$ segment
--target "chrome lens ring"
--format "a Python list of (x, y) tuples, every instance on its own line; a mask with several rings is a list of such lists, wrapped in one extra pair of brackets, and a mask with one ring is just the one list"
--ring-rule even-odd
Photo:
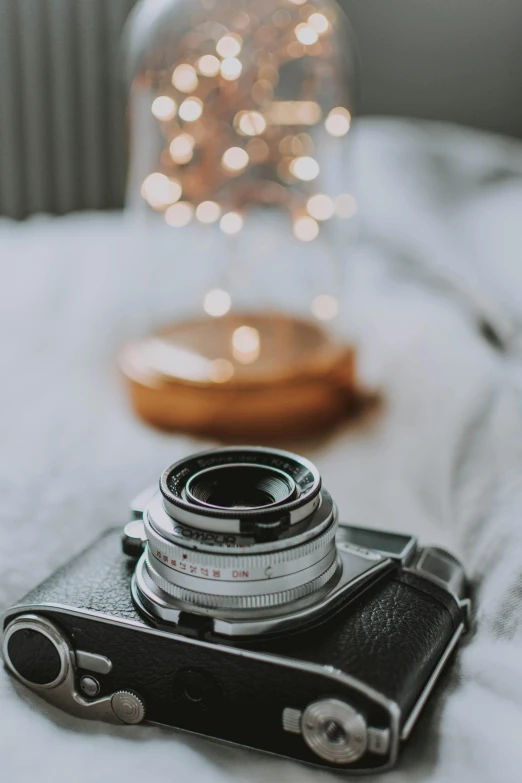
[(193, 612), (207, 614), (214, 610), (226, 619), (240, 613), (244, 619), (253, 609), (262, 609), (282, 617), (289, 612), (288, 604), (297, 601), (311, 605), (336, 584), (342, 573), (342, 565), (336, 550), (337, 511), (329, 493), (322, 488), (320, 475), (312, 463), (288, 452), (250, 447), (215, 449), (178, 462), (165, 471), (160, 482), (160, 491), (150, 502), (144, 514), (144, 529), (147, 540), (147, 548), (136, 569), (137, 603), (154, 606), (154, 597), (168, 605), (171, 612)]
[(300, 523), (284, 531), (275, 540), (259, 541), (255, 536), (238, 533), (226, 533), (193, 527), (177, 521), (166, 512), (160, 496), (156, 495), (149, 504), (144, 515), (147, 536), (157, 536), (181, 548), (210, 553), (213, 558), (220, 554), (246, 553), (250, 555), (257, 554), (274, 553), (290, 549), (318, 537), (321, 533), (328, 529), (337, 517), (337, 512), (330, 494), (324, 488), (320, 493), (317, 503), (312, 514)]
[[(166, 513), (159, 498), (153, 499), (143, 520), (148, 544), (146, 555), (147, 571), (151, 580), (168, 595), (189, 601), (202, 600), (205, 607), (214, 600), (207, 596), (244, 596), (246, 608), (248, 596), (267, 596), (267, 606), (273, 605), (269, 596), (274, 594), (303, 596), (302, 586), (315, 584), (332, 566), (337, 557), (335, 538), (338, 525), (336, 509), (328, 493), (322, 489), (320, 507), (306, 521), (286, 532), (283, 540), (258, 543), (246, 536), (217, 534), (219, 543), (215, 544), (216, 534), (177, 525)], [(161, 525), (167, 521), (174, 535), (166, 537)], [(222, 543), (222, 538), (231, 538), (227, 546)], [(187, 590), (190, 598), (182, 598)]]
[(230, 550), (228, 554), (216, 554), (212, 551), (188, 548), (171, 542), (158, 534), (147, 518), (144, 523), (150, 550), (153, 556), (167, 567), (180, 573), (191, 573), (203, 578), (213, 578), (213, 572), (219, 569), (221, 578), (226, 580), (237, 579), (237, 574), (247, 572), (247, 576), (239, 577), (250, 581), (278, 577), (291, 571), (300, 571), (319, 560), (328, 553), (333, 545), (338, 525), (337, 521), (332, 514), (329, 526), (316, 537), (291, 548), (251, 554), (251, 547), (236, 553)]
[[(203, 530), (219, 531), (225, 533), (250, 533), (256, 535), (266, 536), (303, 521), (317, 508), (321, 486), (320, 474), (315, 466), (307, 460), (285, 451), (252, 447), (230, 447), (204, 452), (177, 462), (165, 470), (160, 480), (160, 488), (166, 512), (180, 523)], [(289, 491), (279, 499), (275, 497), (258, 505), (229, 502), (227, 506), (202, 503), (200, 498), (195, 500), (190, 488), (196, 475), (220, 468), (244, 470), (246, 466), (266, 471), (268, 475), (282, 474), (289, 479)], [(238, 486), (238, 496), (241, 500), (241, 492)], [(229, 478), (229, 486), (234, 483)]]
[(281, 607), (284, 611), (288, 611), (287, 605), (291, 603), (312, 595), (330, 583), (335, 584), (340, 576), (341, 570), (339, 558), (335, 556), (331, 563), (322, 574), (308, 582), (274, 593), (217, 595), (211, 592), (207, 593), (198, 592), (175, 584), (165, 579), (150, 567), (145, 557), (140, 560), (137, 567), (138, 581), (145, 579), (145, 587), (149, 581), (149, 591), (155, 587), (171, 600), (178, 601), (184, 605), (190, 605), (207, 611), (212, 610), (222, 612), (240, 610), (255, 610)]
[[(296, 571), (291, 568), (276, 577), (266, 577), (256, 580), (248, 579), (248, 571), (239, 569), (229, 571), (229, 579), (224, 579), (222, 571), (219, 578), (205, 577), (197, 573), (185, 573), (177, 572), (174, 577), (171, 569), (163, 562), (158, 559), (148, 550), (146, 554), (146, 560), (149, 572), (155, 571), (154, 579), (157, 574), (172, 585), (173, 581), (176, 587), (184, 588), (200, 594), (208, 592), (214, 596), (243, 595), (266, 595), (283, 592), (306, 584), (319, 577), (331, 566), (337, 556), (336, 550), (333, 545), (322, 559), (316, 559), (303, 569)], [(241, 578), (240, 574), (245, 574), (247, 578)], [(238, 574), (238, 578), (234, 578), (234, 574)]]

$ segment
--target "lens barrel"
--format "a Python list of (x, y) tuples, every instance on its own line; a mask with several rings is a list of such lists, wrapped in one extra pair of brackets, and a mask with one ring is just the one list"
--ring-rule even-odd
[(331, 497), (321, 486), (320, 474), (312, 463), (288, 452), (251, 447), (218, 449), (200, 454), (174, 464), (165, 471), (160, 481), (160, 492), (152, 499), (143, 517), (148, 544), (141, 570), (145, 589), (154, 588), (162, 599), (201, 611), (248, 613), (255, 609), (283, 610), (288, 603), (309, 597), (339, 577), (339, 564), (335, 543), (337, 513)]

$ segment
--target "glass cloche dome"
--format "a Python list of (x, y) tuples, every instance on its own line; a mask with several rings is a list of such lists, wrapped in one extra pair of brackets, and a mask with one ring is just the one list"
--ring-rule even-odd
[(159, 425), (198, 431), (257, 435), (258, 429), (299, 432), (335, 421), (353, 391), (353, 353), (336, 335), (343, 264), (355, 202), (350, 192), (345, 150), (353, 113), (357, 87), (353, 37), (345, 16), (335, 0), (141, 0), (130, 19), (126, 39), (126, 68), (130, 90), (128, 115), (130, 138), (128, 208), (146, 219), (154, 242), (173, 258), (173, 274), (185, 289), (178, 297), (171, 324), (163, 332), (127, 347), (122, 360), (139, 414)]

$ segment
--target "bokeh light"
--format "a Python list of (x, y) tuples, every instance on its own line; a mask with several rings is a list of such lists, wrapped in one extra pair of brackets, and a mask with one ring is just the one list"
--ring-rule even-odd
[(184, 63), (177, 66), (174, 70), (172, 76), (172, 82), (173, 86), (180, 91), (186, 93), (192, 92), (198, 87), (198, 77), (195, 68), (187, 63)]
[(318, 236), (319, 230), (319, 225), (313, 217), (303, 216), (294, 221), (293, 227), (293, 233), (296, 238), (302, 241), (312, 241)]
[(185, 201), (180, 201), (170, 206), (169, 206), (165, 213), (165, 220), (168, 225), (172, 227), (184, 227), (192, 220), (194, 213), (193, 205)]
[(177, 111), (177, 104), (168, 96), (159, 96), (152, 102), (151, 109), (153, 114), (158, 120), (165, 121), (171, 120), (175, 115)]
[(221, 212), (221, 207), (216, 202), (209, 200), (199, 203), (196, 209), (196, 217), (201, 223), (210, 224), (215, 222), (219, 219)]
[(307, 156), (302, 156), (294, 159), (290, 164), (290, 171), (292, 175), (298, 179), (305, 181), (310, 181), (314, 179), (318, 176), (320, 170), (319, 165), (314, 158)]
[(226, 314), (230, 310), (231, 304), (231, 298), (228, 292), (221, 289), (212, 289), (205, 294), (203, 305), (204, 309), (207, 314), (216, 317), (220, 317)]
[(330, 112), (325, 121), (325, 126), (328, 133), (333, 136), (338, 137), (346, 135), (350, 129), (351, 121), (351, 116), (348, 110), (343, 107), (336, 107)]

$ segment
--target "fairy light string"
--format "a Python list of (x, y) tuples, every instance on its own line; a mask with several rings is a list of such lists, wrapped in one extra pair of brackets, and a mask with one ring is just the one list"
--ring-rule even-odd
[[(350, 131), (351, 115), (348, 107), (340, 105), (323, 106), (331, 74), (332, 37), (336, 22), (334, 6), (305, 0), (267, 0), (263, 4), (214, 0), (197, 0), (188, 30), (176, 41), (175, 52), (167, 68), (149, 72), (150, 86), (154, 94), (150, 109), (165, 141), (156, 168), (143, 181), (140, 193), (153, 210), (163, 212), (167, 225), (180, 228), (195, 219), (207, 224), (216, 223), (226, 235), (235, 235), (242, 229), (248, 208), (256, 203), (275, 205), (290, 212), (294, 236), (307, 243), (318, 237), (323, 222), (335, 217), (351, 217), (357, 209), (352, 195), (322, 193), (313, 182), (321, 175), (314, 135), (316, 130), (338, 139)], [(291, 100), (276, 97), (282, 69), (298, 62), (306, 76), (297, 80), (300, 93)]]

